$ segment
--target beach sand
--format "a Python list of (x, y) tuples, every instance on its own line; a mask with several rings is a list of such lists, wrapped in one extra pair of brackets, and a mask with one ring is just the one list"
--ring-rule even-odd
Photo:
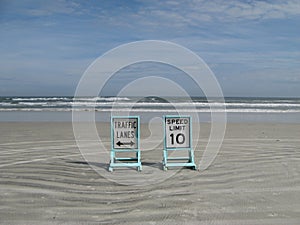
[[(121, 184), (98, 174), (83, 158), (76, 144), (71, 123), (15, 122), (2, 122), (0, 126), (0, 224), (167, 224), (300, 224), (300, 124), (244, 123), (232, 123), (227, 125), (226, 135), (220, 151), (215, 160), (207, 170), (197, 171), (186, 169), (164, 171), (154, 165), (153, 170), (161, 177), (167, 177), (158, 183), (139, 186)], [(156, 150), (143, 152), (143, 146), (151, 145), (151, 142), (142, 144), (142, 158), (144, 165), (150, 165), (141, 172), (131, 169), (116, 169), (113, 173), (122, 175), (129, 179), (135, 179), (151, 172), (151, 165), (162, 161), (162, 145), (158, 145)], [(195, 149), (196, 161), (200, 159), (208, 139), (210, 126), (204, 123), (201, 127), (200, 140)], [(105, 145), (108, 149), (110, 145), (110, 128), (108, 123), (102, 123), (97, 126)], [(142, 125), (141, 131), (142, 139), (149, 135), (148, 126)], [(157, 130), (163, 129), (158, 125)], [(110, 173), (103, 169), (104, 173)], [(158, 132), (157, 137), (162, 133)]]

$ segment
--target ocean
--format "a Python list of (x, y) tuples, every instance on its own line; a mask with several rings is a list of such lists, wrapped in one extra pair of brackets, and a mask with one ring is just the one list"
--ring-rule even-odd
[(177, 114), (175, 113), (186, 114), (195, 113), (199, 115), (200, 121), (209, 123), (211, 112), (221, 113), (226, 112), (228, 122), (281, 122), (300, 123), (300, 98), (239, 98), (235, 97), (229, 98), (225, 98), (225, 103), (216, 99), (208, 101), (205, 97), (193, 97), (189, 98), (183, 97), (168, 97), (162, 98), (153, 96), (145, 97), (69, 97), (62, 96), (44, 97), (31, 96), (33, 97), (0, 97), (0, 121), (72, 121), (72, 111), (81, 112), (86, 112), (95, 111), (96, 121), (108, 121), (111, 114), (118, 112), (123, 112), (141, 116), (142, 122), (148, 122), (151, 118), (162, 116), (168, 114)]

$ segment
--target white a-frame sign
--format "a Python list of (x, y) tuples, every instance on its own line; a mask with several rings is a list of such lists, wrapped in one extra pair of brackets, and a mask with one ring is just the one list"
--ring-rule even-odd
[[(186, 116), (168, 115), (164, 117), (164, 139), (163, 162), (163, 169), (166, 170), (170, 167), (178, 167), (180, 166), (185, 167), (189, 167), (196, 170), (196, 166), (194, 160), (194, 152), (192, 146), (192, 129), (191, 116)], [(188, 151), (188, 157), (170, 157), (169, 155), (170, 151), (177, 151), (179, 150)]]
[[(114, 167), (137, 167), (138, 171), (142, 171), (142, 167), (140, 158), (140, 120), (138, 116), (132, 116), (124, 117), (116, 116), (111, 118), (111, 147), (110, 162), (109, 171), (113, 171)], [(135, 157), (116, 157), (117, 152), (129, 153), (127, 154), (134, 153)]]

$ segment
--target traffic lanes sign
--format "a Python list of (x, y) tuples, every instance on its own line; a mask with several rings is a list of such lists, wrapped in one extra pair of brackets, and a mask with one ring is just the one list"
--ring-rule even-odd
[(139, 126), (139, 121), (138, 117), (113, 117), (112, 120), (112, 126), (113, 148), (116, 149), (138, 149), (139, 147), (139, 130), (138, 132)]

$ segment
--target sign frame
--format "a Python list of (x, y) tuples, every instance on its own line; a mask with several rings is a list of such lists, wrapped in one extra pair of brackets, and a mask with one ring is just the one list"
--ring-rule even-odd
[[(163, 163), (162, 161), (163, 166), (163, 170), (167, 170), (170, 167), (179, 167), (179, 166), (183, 167), (187, 167), (191, 168), (195, 170), (197, 169), (194, 158), (194, 151), (192, 145), (192, 117), (188, 115), (165, 115), (163, 118), (164, 127), (163, 125), (164, 133), (164, 140), (163, 159)], [(168, 146), (167, 137), (168, 139), (167, 132), (167, 120), (170, 119), (183, 119), (188, 117), (189, 121), (189, 139), (188, 147), (184, 146), (185, 147), (170, 147)], [(188, 157), (170, 157), (169, 155), (169, 151), (187, 151), (188, 153)], [(181, 162), (184, 160), (189, 160), (186, 162)], [(169, 161), (174, 161), (172, 162), (167, 162)], [(173, 162), (176, 161), (178, 162)]]
[[(115, 167), (136, 167), (138, 171), (142, 170), (141, 160), (140, 143), (140, 117), (138, 116), (111, 116), (111, 147), (110, 158), (109, 171), (112, 172)], [(115, 133), (114, 120), (116, 119), (120, 120), (121, 119), (127, 120), (136, 119), (137, 125), (137, 131), (135, 137), (136, 141), (136, 145), (135, 143), (133, 144), (137, 147), (132, 148), (128, 147), (122, 148), (120, 148), (122, 143), (120, 143), (119, 147), (115, 148), (115, 142), (114, 131)], [(116, 153), (118, 153), (119, 152), (132, 152), (136, 153), (135, 157), (116, 157)]]

